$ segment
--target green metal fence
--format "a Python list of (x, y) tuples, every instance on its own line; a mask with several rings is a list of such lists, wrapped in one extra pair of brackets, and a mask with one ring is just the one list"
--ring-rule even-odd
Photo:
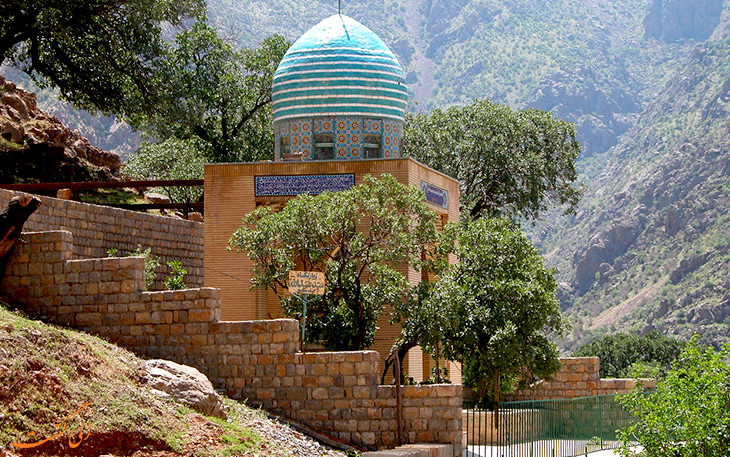
[(463, 416), (465, 435), (465, 457), (573, 457), (604, 449), (614, 449), (620, 447), (615, 432), (633, 422), (632, 416), (616, 401), (616, 395), (603, 395), (565, 400), (544, 400), (509, 402), (500, 403), (497, 414), (493, 411), (480, 409), (474, 402), (465, 402)]

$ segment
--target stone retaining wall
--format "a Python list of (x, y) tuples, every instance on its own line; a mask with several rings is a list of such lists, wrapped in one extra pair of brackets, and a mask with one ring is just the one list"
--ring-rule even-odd
[[(555, 374), (552, 381), (540, 381), (531, 388), (517, 390), (513, 394), (505, 396), (504, 401), (543, 400), (541, 399), (568, 399), (588, 396), (622, 394), (629, 393), (635, 386), (635, 379), (600, 379), (600, 359), (596, 357), (561, 357), (561, 370)], [(656, 381), (647, 379), (642, 381), (645, 387), (652, 388), (656, 386)]]
[[(224, 389), (233, 398), (242, 399), (348, 442), (372, 449), (390, 448), (396, 445), (396, 409), (395, 386), (379, 386), (379, 354), (375, 351), (299, 353), (299, 322), (290, 319), (234, 322), (219, 322), (220, 302), (217, 289), (198, 288), (179, 291), (145, 292), (142, 258), (106, 258), (75, 260), (72, 235), (66, 231), (23, 233), (8, 264), (0, 289), (4, 297), (55, 323), (73, 326), (104, 337), (143, 356), (168, 359), (195, 367), (207, 375), (216, 387)], [(403, 388), (404, 441), (408, 443), (431, 442), (452, 444), (456, 456), (461, 456), (461, 385), (433, 385), (429, 386), (407, 386)]]
[[(174, 260), (180, 261), (189, 273), (184, 278), (188, 287), (201, 287), (203, 283), (203, 223), (195, 222), (169, 217), (162, 217), (144, 213), (41, 196), (35, 196), (42, 200), (42, 205), (29, 219), (24, 226), (25, 231), (39, 231), (68, 230), (74, 234), (73, 254), (78, 258), (94, 258), (107, 257), (108, 249), (117, 249), (122, 253), (132, 252), (140, 245), (143, 249), (151, 248), (151, 252), (161, 260), (161, 266), (157, 269), (158, 275), (154, 290), (164, 290), (164, 279), (169, 273), (169, 269), (164, 263)], [(5, 208), (10, 199), (20, 192), (0, 189), (0, 207)]]

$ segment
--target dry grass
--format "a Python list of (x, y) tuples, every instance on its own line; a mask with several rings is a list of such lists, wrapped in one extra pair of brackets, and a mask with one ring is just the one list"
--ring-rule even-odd
[[(96, 337), (34, 321), (0, 306), (0, 456), (4, 448), (12, 456), (72, 456), (76, 455), (151, 456), (163, 457), (180, 455), (201, 456), (257, 455), (262, 457), (292, 455), (288, 452), (278, 452), (269, 439), (263, 439), (251, 425), (266, 419), (262, 412), (251, 409), (231, 400), (226, 400), (227, 421), (202, 416), (145, 386), (143, 380), (143, 362), (131, 353)], [(33, 448), (19, 449), (10, 443), (34, 443), (60, 433), (57, 437)], [(84, 440), (74, 449), (69, 443), (78, 443), (80, 427), (84, 427)]]

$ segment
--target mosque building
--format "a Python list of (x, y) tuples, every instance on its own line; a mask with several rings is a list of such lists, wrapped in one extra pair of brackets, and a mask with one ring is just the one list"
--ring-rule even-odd
[[(378, 36), (359, 22), (344, 15), (338, 14), (325, 19), (301, 36), (285, 54), (274, 76), (272, 91), (275, 146), (274, 161), (246, 163), (211, 164), (205, 166), (205, 197), (206, 203), (204, 248), (205, 286), (220, 288), (221, 320), (253, 320), (284, 317), (277, 296), (271, 291), (251, 290), (251, 262), (245, 254), (228, 251), (226, 247), (234, 231), (240, 227), (243, 216), (262, 205), (280, 207), (298, 194), (344, 190), (362, 182), (366, 175), (392, 174), (398, 181), (422, 189), (429, 206), (437, 213), (439, 225), (459, 218), (459, 186), (457, 181), (402, 154), (403, 125), (408, 96), (403, 69), (394, 54)], [(382, 360), (387, 356), (394, 341), (400, 334), (400, 327), (389, 324), (387, 312), (380, 319), (373, 349), (380, 352)], [(404, 367), (405, 371), (419, 380), (428, 378), (430, 364), (418, 349), (410, 351)], [(410, 282), (415, 284), (421, 280), (421, 273), (403, 268)]]

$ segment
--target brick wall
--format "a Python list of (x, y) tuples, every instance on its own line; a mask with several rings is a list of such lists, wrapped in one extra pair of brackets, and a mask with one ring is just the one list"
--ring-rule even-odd
[[(372, 351), (322, 353), (299, 353), (299, 322), (290, 319), (229, 322), (220, 321), (220, 301), (217, 288), (197, 288), (179, 291), (145, 292), (142, 258), (107, 258), (75, 260), (72, 234), (66, 231), (23, 233), (8, 264), (0, 289), (5, 297), (58, 324), (73, 326), (104, 337), (143, 356), (164, 358), (194, 366), (206, 374), (216, 387), (225, 389), (232, 398), (249, 399), (251, 403), (363, 447), (386, 448), (396, 446), (396, 403), (394, 386), (379, 386), (379, 353)], [(427, 441), (452, 444), (456, 456), (461, 455), (461, 386), (457, 385), (404, 386), (403, 410), (405, 441), (411, 443)]]
[[(540, 381), (530, 388), (518, 390), (504, 398), (505, 401), (513, 401), (551, 399), (566, 399), (598, 395), (628, 394), (635, 386), (635, 379), (600, 379), (600, 359), (596, 357), (562, 357), (561, 362), (561, 369), (554, 376), (552, 381)], [(643, 380), (644, 387), (652, 388), (657, 384), (654, 380)]]
[[(181, 261), (188, 272), (184, 280), (189, 287), (199, 287), (203, 285), (203, 224), (170, 217), (162, 217), (144, 213), (40, 196), (36, 196), (42, 200), (42, 205), (29, 219), (24, 226), (25, 231), (39, 231), (68, 230), (74, 234), (73, 254), (79, 258), (107, 257), (107, 250), (114, 248), (125, 253), (134, 251), (138, 245), (144, 249), (149, 247), (154, 255), (160, 258), (162, 264), (158, 269), (158, 275), (154, 290), (164, 290), (164, 278), (169, 274), (169, 268), (164, 264), (168, 261), (175, 260)], [(0, 207), (5, 208), (10, 199), (20, 192), (0, 189)]]

